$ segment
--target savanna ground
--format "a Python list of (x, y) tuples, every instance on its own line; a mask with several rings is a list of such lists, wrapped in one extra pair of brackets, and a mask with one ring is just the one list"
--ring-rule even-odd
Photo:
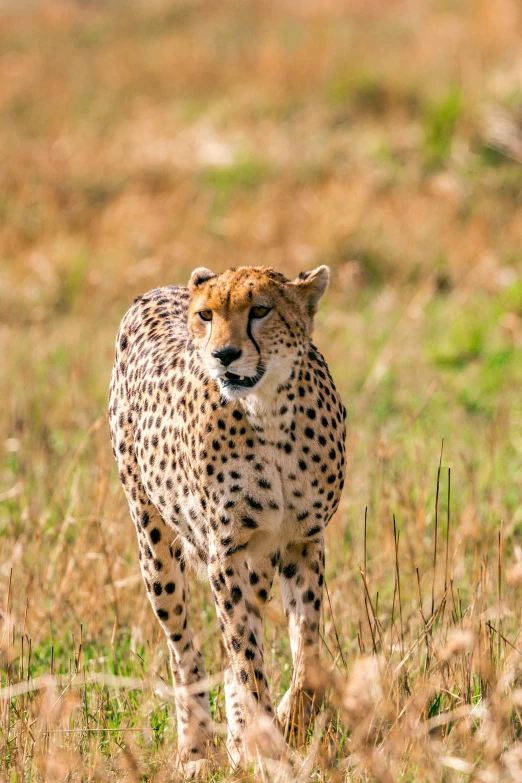
[[(520, 781), (522, 777), (522, 187), (522, 13), (517, 0), (395, 0), (332, 0), (328, 2), (93, 2), (3, 3), (0, 10), (0, 590), (0, 781), (172, 781), (175, 728), (167, 650), (141, 584), (134, 534), (110, 452), (105, 410), (114, 339), (120, 319), (135, 295), (157, 285), (185, 282), (195, 265), (219, 270), (234, 264), (275, 264), (291, 275), (325, 262), (334, 277), (317, 319), (316, 341), (324, 352), (348, 408), (348, 478), (342, 506), (327, 531), (327, 586), (322, 634), (326, 706), (303, 746), (280, 762), (261, 758), (259, 769), (236, 772), (234, 779), (348, 781)], [(213, 711), (221, 728), (225, 722), (220, 676), (225, 664), (208, 587), (194, 584), (191, 613), (213, 682)], [(276, 587), (266, 631), (266, 655), (275, 697), (289, 681), (288, 645)], [(207, 779), (231, 779), (225, 768)]]

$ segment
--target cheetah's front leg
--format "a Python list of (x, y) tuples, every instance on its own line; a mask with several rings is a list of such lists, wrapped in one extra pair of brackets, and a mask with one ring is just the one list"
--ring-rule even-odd
[(141, 570), (151, 605), (167, 637), (171, 658), (171, 666), (175, 685), (178, 732), (178, 747), (179, 767), (186, 777), (195, 776), (215, 750), (208, 689), (203, 658), (194, 645), (193, 636), (187, 617), (188, 587), (181, 543), (173, 530), (167, 526), (156, 508), (149, 502), (144, 493), (138, 492), (135, 500), (129, 495), (131, 513), (137, 529)]
[(229, 722), (229, 734), (228, 749), (233, 765), (248, 757), (244, 741), (245, 728), (248, 722), (255, 722), (260, 715), (268, 716), (274, 720), (274, 731), (279, 731), (269, 693), (263, 657), (261, 609), (268, 596), (274, 568), (269, 560), (263, 559), (259, 569), (249, 566), (242, 554), (229, 555), (215, 551), (210, 556), (209, 573), (220, 626), (230, 662), (225, 678), (227, 701), (227, 718)]
[[(225, 671), (225, 688), (227, 727), (227, 749), (232, 766), (237, 766), (240, 762), (243, 755), (243, 736), (245, 725), (242, 687), (238, 683), (231, 664)], [(254, 563), (247, 561), (248, 575), (248, 582), (252, 586), (257, 605), (261, 611), (271, 592), (274, 570), (279, 558), (279, 551)], [(254, 621), (258, 620), (255, 632), (257, 639), (262, 637), (262, 620), (254, 616)]]
[(278, 706), (277, 712), (282, 728), (294, 736), (298, 743), (303, 741), (310, 722), (320, 705), (319, 695), (316, 691), (317, 669), (319, 658), (319, 626), (324, 576), (324, 545), (322, 538), (311, 542), (300, 542), (289, 546), (282, 557), (280, 565), (282, 595), (289, 626), (289, 632), (293, 663), (292, 683)]

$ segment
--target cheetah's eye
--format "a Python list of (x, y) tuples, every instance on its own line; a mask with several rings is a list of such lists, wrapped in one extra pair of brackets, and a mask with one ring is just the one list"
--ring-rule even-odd
[(199, 311), (198, 314), (203, 321), (206, 322), (210, 322), (212, 319), (212, 310), (208, 309), (204, 309), (206, 310)]
[(250, 310), (250, 317), (252, 318), (259, 319), (263, 318), (270, 312), (271, 308), (262, 306), (253, 306)]

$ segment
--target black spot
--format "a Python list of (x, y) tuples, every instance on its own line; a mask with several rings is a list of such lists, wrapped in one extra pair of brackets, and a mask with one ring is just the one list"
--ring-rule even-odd
[(245, 515), (241, 517), (241, 522), (244, 527), (251, 529), (257, 529), (258, 525), (256, 521), (252, 518), (249, 516)]
[(164, 620), (168, 620), (169, 615), (167, 611), (162, 609), (158, 609), (157, 611), (157, 615), (159, 619)]
[(150, 537), (151, 541), (155, 544), (158, 543), (161, 539), (161, 534), (159, 529), (157, 528), (153, 528), (150, 533)]
[(308, 589), (303, 595), (303, 603), (308, 604), (306, 603), (310, 603), (315, 600), (315, 596), (312, 590)]
[(257, 573), (255, 572), (250, 572), (249, 576), (249, 580), (251, 585), (256, 585), (259, 581), (259, 577)]
[(292, 579), (296, 574), (297, 572), (297, 568), (296, 564), (292, 563), (291, 563), (282, 568), (282, 572), (283, 576), (288, 579)]
[(243, 544), (228, 548), (225, 552), (225, 556), (229, 557), (237, 553), (238, 552), (246, 550), (248, 546), (248, 542)]
[(153, 584), (153, 588), (155, 595), (159, 596), (162, 593), (163, 589), (161, 584), (162, 583), (156, 582)]
[(238, 604), (240, 601), (242, 597), (242, 593), (241, 589), (237, 586), (233, 586), (231, 590), (231, 597), (234, 603), (234, 604)]
[(308, 427), (306, 427), (304, 432), (305, 436), (311, 439), (313, 439), (315, 435), (315, 434), (312, 428)]
[(147, 527), (150, 521), (150, 516), (148, 512), (147, 511), (143, 511), (141, 517), (141, 522), (143, 527)]
[(165, 586), (165, 590), (168, 594), (172, 594), (175, 590), (175, 583), (171, 582), (168, 582)]

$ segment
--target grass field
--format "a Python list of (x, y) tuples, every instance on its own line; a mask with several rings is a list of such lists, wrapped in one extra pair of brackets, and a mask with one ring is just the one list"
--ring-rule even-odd
[[(332, 285), (317, 317), (316, 336), (348, 408), (348, 476), (341, 508), (328, 529), (323, 658), (328, 699), (307, 743), (280, 762), (266, 759), (254, 770), (209, 772), (207, 780), (416, 782), (522, 780), (522, 184), (522, 12), (517, 0), (387, 0), (126, 2), (122, 0), (32, 3), (0, 3), (0, 746), (0, 781), (172, 781), (175, 725), (166, 647), (141, 584), (134, 533), (111, 454), (106, 419), (106, 398), (118, 321), (137, 294), (161, 284), (184, 283), (196, 265), (221, 270), (235, 264), (274, 264), (290, 275), (326, 262), (332, 269)], [(197, 584), (190, 595), (193, 622), (213, 681), (212, 706), (218, 724), (225, 722), (221, 680), (225, 659), (207, 585)], [(266, 630), (266, 656), (275, 698), (290, 681), (288, 644), (276, 585)]]

